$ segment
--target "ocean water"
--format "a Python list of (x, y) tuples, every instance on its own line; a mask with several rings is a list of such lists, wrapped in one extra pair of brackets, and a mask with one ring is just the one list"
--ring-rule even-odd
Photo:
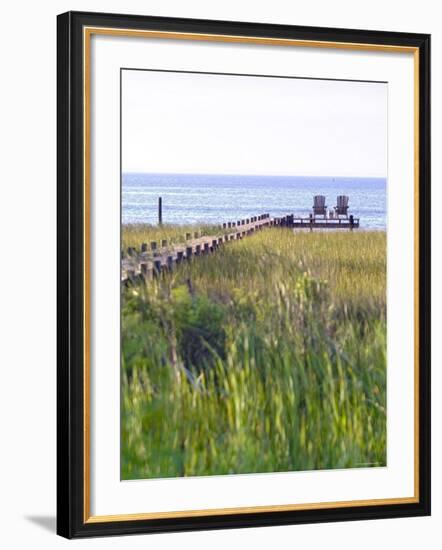
[(367, 229), (386, 229), (386, 178), (277, 176), (188, 174), (165, 174), (129, 173), (122, 176), (122, 223), (158, 223), (158, 197), (162, 196), (163, 208), (163, 223), (183, 224), (188, 223), (221, 223), (225, 221), (234, 221), (267, 212), (272, 216), (279, 216), (292, 213), (296, 216), (307, 216), (311, 211), (314, 195), (326, 195), (326, 205), (330, 208), (336, 205), (336, 196), (341, 195), (349, 195), (349, 213), (360, 218), (360, 227)]

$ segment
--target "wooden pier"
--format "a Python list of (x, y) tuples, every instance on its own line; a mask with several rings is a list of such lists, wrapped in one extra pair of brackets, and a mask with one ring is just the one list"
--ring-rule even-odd
[(236, 221), (223, 223), (220, 227), (220, 234), (211, 236), (200, 236), (187, 233), (185, 243), (173, 244), (169, 245), (167, 241), (149, 243), (142, 243), (139, 250), (129, 246), (126, 254), (122, 256), (121, 275), (122, 283), (141, 277), (149, 280), (165, 272), (173, 270), (175, 266), (184, 261), (211, 254), (228, 243), (236, 240), (240, 240), (274, 224), (268, 213)]
[(230, 222), (226, 222), (221, 225), (219, 234), (211, 236), (201, 236), (197, 233), (186, 233), (184, 243), (171, 244), (164, 240), (160, 243), (154, 241), (150, 243), (141, 243), (139, 250), (129, 246), (126, 253), (122, 253), (121, 276), (122, 282), (126, 284), (140, 278), (150, 280), (166, 272), (171, 271), (182, 262), (214, 253), (221, 247), (233, 241), (248, 237), (265, 228), (278, 227), (283, 227), (296, 230), (301, 229), (312, 231), (316, 229), (343, 229), (352, 230), (359, 227), (359, 218), (350, 217), (343, 219), (331, 218), (296, 217), (292, 214), (280, 217), (270, 218), (270, 214), (266, 213), (260, 215)]

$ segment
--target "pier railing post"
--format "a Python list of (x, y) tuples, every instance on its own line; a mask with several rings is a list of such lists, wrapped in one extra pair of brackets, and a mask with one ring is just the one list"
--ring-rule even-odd
[(151, 266), (150, 268), (147, 262), (144, 262), (140, 264), (141, 275), (145, 282), (151, 280), (153, 277), (153, 270)]
[(162, 264), (161, 260), (155, 260), (154, 263), (154, 274), (157, 275), (157, 276), (161, 274)]
[(158, 200), (158, 224), (161, 225), (162, 225), (162, 197), (159, 197)]

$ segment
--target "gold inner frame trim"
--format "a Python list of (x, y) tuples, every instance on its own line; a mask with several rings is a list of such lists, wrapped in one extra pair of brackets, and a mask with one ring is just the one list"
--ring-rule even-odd
[[(198, 33), (156, 31), (99, 27), (83, 27), (84, 103), (84, 205), (84, 336), (84, 405), (83, 409), (84, 429), (84, 523), (95, 523), (157, 519), (217, 516), (221, 515), (310, 510), (333, 509), (349, 507), (419, 503), (419, 207), (419, 51), (417, 47), (405, 46), (291, 39)], [(91, 38), (93, 34), (98, 35), (218, 42), (245, 43), (251, 44), (294, 47), (324, 48), (395, 53), (412, 53), (414, 64), (414, 345), (414, 495), (409, 497), (277, 505), (208, 509), (95, 516), (91, 515), (90, 504), (91, 495), (90, 486), (90, 364), (90, 181), (90, 87), (91, 79), (90, 46)]]
[(419, 260), (420, 256), (419, 241), (419, 171), (420, 167), (419, 154), (419, 66), (419, 49), (414, 52), (414, 160), (414, 495), (417, 501), (419, 501), (419, 462), (420, 458), (419, 451), (419, 378), (420, 365), (419, 360), (420, 351), (419, 328)]

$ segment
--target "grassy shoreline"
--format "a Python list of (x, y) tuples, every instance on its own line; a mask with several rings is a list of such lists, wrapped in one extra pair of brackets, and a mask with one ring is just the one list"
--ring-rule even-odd
[(200, 236), (215, 236), (234, 232), (235, 228), (222, 229), (219, 225), (201, 224), (176, 225), (170, 224), (161, 225), (139, 224), (124, 224), (122, 227), (122, 250), (126, 251), (129, 246), (139, 250), (142, 242), (149, 243), (153, 241), (160, 243), (165, 239), (169, 244), (184, 244), (186, 241), (186, 233), (190, 233), (193, 238), (196, 232)]
[[(122, 294), (122, 478), (127, 479), (338, 468), (386, 464), (386, 235), (383, 231), (312, 233), (298, 233), (272, 228), (224, 247), (214, 255), (183, 264), (171, 274), (148, 284), (127, 288)], [(158, 228), (144, 228), (143, 240), (177, 239), (188, 229), (168, 226), (168, 237), (158, 237)], [(123, 245), (134, 246), (136, 235), (123, 225)]]

